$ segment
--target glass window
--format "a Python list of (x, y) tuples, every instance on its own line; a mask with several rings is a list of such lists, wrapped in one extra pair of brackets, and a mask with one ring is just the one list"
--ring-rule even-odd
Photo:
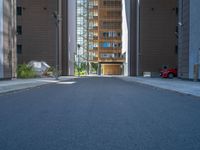
[(22, 45), (17, 45), (17, 54), (22, 54)]
[(22, 15), (22, 7), (18, 6), (17, 9), (17, 15), (20, 16)]
[(22, 27), (23, 26), (19, 25), (17, 27), (17, 33), (18, 35), (22, 35)]

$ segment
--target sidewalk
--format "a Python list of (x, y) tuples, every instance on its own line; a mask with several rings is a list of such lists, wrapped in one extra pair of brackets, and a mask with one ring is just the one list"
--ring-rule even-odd
[(29, 79), (16, 79), (5, 81), (0, 81), (0, 94), (5, 93), (21, 90), (26, 89), (32, 88), (44, 85), (53, 83), (57, 83), (61, 81), (70, 80), (76, 78), (74, 77), (60, 77), (59, 80), (55, 80), (55, 78), (45, 78)]
[(187, 94), (195, 96), (200, 97), (200, 82), (196, 82), (183, 80), (177, 79), (171, 79), (153, 78), (135, 77), (119, 77), (123, 80), (130, 82), (135, 82), (148, 85), (155, 87), (161, 88), (162, 89), (169, 90), (185, 94)]

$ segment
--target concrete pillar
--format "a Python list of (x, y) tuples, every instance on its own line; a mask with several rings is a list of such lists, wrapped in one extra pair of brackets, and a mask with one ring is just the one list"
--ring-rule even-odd
[(4, 72), (3, 65), (4, 60), (3, 59), (3, 1), (5, 0), (0, 0), (0, 79), (4, 77), (4, 73), (2, 72)]

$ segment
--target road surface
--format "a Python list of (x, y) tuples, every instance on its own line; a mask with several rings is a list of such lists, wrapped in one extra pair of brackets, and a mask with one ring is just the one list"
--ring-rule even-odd
[(126, 82), (116, 78), (90, 77), (61, 82), (18, 92), (0, 95), (0, 150), (200, 150), (200, 98), (180, 94), (130, 82)]

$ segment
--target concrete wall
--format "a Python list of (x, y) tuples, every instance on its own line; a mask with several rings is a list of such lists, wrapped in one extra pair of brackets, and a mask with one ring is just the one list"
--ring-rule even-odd
[(3, 32), (4, 36), (3, 43), (4, 52), (3, 50), (4, 56), (3, 55), (4, 59), (4, 77), (7, 76), (8, 78), (11, 77), (12, 70), (11, 69), (11, 55), (12, 51), (11, 46), (11, 29), (10, 31), (11, 27), (11, 20), (12, 22), (11, 13), (11, 1), (7, 0), (4, 0), (4, 4), (3, 19)]
[(0, 78), (11, 78), (16, 76), (16, 42), (15, 17), (16, 11), (15, 9), (16, 5), (15, 0), (1, 0), (0, 3), (0, 27)]
[(130, 35), (130, 14), (131, 16), (130, 11), (130, 4), (131, 4), (130, 0), (122, 0), (122, 40), (123, 38), (122, 43), (122, 51), (123, 55), (125, 52), (126, 56), (126, 59), (124, 65), (124, 74), (125, 76), (130, 75), (130, 68), (129, 70), (130, 62), (129, 64), (130, 57), (129, 59), (130, 53), (130, 41), (129, 43), (130, 39), (129, 37)]
[(179, 12), (178, 35), (178, 49), (179, 47), (178, 54), (178, 76), (181, 78), (188, 79), (189, 77), (189, 25), (190, 21), (189, 12), (190, 8), (189, 10), (190, 3), (189, 5), (190, 0), (179, 0)]
[(74, 53), (76, 50), (76, 1), (74, 0), (69, 0), (68, 3), (68, 52), (69, 50), (68, 55), (68, 59), (69, 71), (69, 75), (74, 75)]
[[(200, 30), (199, 25), (200, 27), (200, 22), (199, 17), (200, 11), (199, 6), (200, 8), (200, 1), (198, 0), (179, 0), (179, 69), (178, 67), (179, 73), (179, 77), (185, 79), (194, 79), (194, 65), (196, 64), (200, 64), (200, 40), (199, 36), (200, 34)], [(199, 69), (199, 80), (200, 78), (200, 67)]]
[(0, 78), (3, 78), (4, 74), (3, 71), (4, 73), (3, 66), (3, 61), (4, 63), (3, 56), (3, 1), (5, 0), (0, 0)]
[[(190, 29), (189, 38), (190, 38), (189, 43), (189, 77), (190, 79), (194, 78), (194, 66), (195, 64), (199, 64), (200, 66), (200, 8), (200, 1), (198, 0), (190, 0), (190, 24), (189, 31)], [(199, 69), (199, 80), (200, 78), (200, 67)]]

